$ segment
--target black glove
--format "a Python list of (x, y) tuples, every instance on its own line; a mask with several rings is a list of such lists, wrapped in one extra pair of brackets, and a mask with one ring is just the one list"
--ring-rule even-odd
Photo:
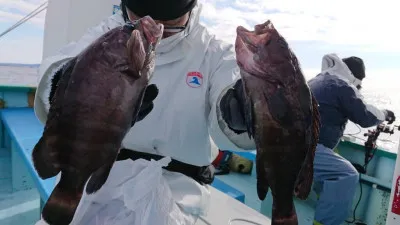
[(235, 133), (239, 134), (247, 132), (247, 127), (245, 123), (244, 112), (244, 93), (242, 81), (243, 80), (239, 79), (232, 88), (230, 88), (222, 98), (220, 104), (220, 106), (222, 117), (225, 121), (230, 129), (236, 132)]
[(389, 124), (393, 123), (396, 119), (396, 118), (393, 111), (389, 110), (383, 110), (383, 111), (385, 115), (385, 121), (388, 121), (388, 125)]
[(142, 104), (137, 117), (136, 120), (136, 122), (140, 121), (146, 117), (152, 110), (154, 106), (153, 102), (156, 97), (157, 97), (158, 93), (158, 89), (155, 84), (151, 84), (149, 85), (148, 85), (145, 91)]

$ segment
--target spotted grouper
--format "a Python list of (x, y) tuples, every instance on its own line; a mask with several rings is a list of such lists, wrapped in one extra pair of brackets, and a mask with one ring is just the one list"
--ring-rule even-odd
[(263, 24), (256, 25), (253, 32), (239, 26), (237, 30), (237, 36), (235, 45), (238, 65), (240, 69), (241, 80), (244, 93), (244, 107), (243, 112), (249, 135), (255, 141), (257, 152), (256, 158), (257, 192), (260, 200), (264, 200), (270, 187), (273, 196), (272, 215), (272, 225), (280, 224), (291, 225), (298, 224), (297, 216), (293, 200), (293, 196), (303, 199), (307, 198), (311, 189), (313, 178), (313, 163), (316, 146), (319, 135), (320, 120), (317, 103), (308, 86), (302, 72), (298, 61), (285, 39), (280, 35), (271, 22), (267, 21)]
[[(163, 34), (163, 26), (155, 23), (149, 16), (143, 18), (134, 24), (129, 23), (111, 30), (100, 37), (72, 60), (55, 75), (61, 77), (56, 86), (53, 86), (49, 98), (51, 105), (43, 134), (33, 150), (32, 157), (35, 168), (42, 179), (53, 177), (61, 172), (60, 181), (55, 187), (42, 211), (43, 220), (52, 225), (63, 225), (71, 222), (82, 196), (86, 184), (86, 194), (93, 194), (103, 186), (107, 179), (119, 152), (123, 138), (136, 121), (146, 88), (153, 73), (155, 64), (155, 49)], [(151, 89), (158, 93), (157, 87), (153, 85)]]

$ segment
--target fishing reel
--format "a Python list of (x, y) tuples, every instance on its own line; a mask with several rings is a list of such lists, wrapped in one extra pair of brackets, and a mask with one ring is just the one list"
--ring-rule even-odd
[(364, 144), (365, 148), (364, 170), (364, 173), (366, 173), (366, 167), (368, 164), (372, 159), (375, 153), (376, 149), (376, 142), (378, 138), (381, 133), (386, 133), (390, 135), (394, 134), (394, 133), (396, 129), (400, 131), (400, 126), (394, 125), (392, 124), (382, 123), (376, 126), (376, 128), (372, 130), (368, 130), (368, 132), (363, 134), (365, 135), (364, 136), (368, 137)]
[(382, 123), (378, 125), (377, 125), (376, 129), (372, 130), (368, 130), (368, 132), (363, 134), (365, 135), (364, 136), (368, 137), (367, 141), (365, 143), (369, 145), (374, 144), (375, 144), (378, 137), (379, 137), (380, 133), (386, 133), (391, 135), (394, 134), (396, 128), (397, 129), (400, 131), (400, 126), (389, 124)]

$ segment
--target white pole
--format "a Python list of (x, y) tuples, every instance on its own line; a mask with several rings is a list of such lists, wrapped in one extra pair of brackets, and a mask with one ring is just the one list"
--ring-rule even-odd
[(393, 176), (391, 194), (386, 222), (386, 225), (399, 225), (400, 223), (400, 140), (399, 142), (397, 156), (394, 173)]
[(89, 28), (99, 24), (100, 22), (113, 14), (114, 6), (120, 4), (121, 0), (49, 0), (45, 20), (44, 30), (43, 51), (42, 57), (45, 58), (56, 54), (59, 49), (71, 42), (76, 41), (84, 35)]

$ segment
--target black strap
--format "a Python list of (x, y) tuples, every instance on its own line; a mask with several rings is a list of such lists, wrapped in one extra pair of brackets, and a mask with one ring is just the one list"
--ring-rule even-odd
[[(179, 160), (172, 159), (168, 166), (163, 168), (169, 171), (182, 173), (187, 176), (192, 178), (202, 185), (206, 184), (210, 184), (213, 182), (215, 169), (213, 165), (203, 166), (200, 167), (178, 161)], [(164, 156), (148, 153), (140, 152), (132, 150), (126, 149), (121, 149), (116, 161), (119, 161), (129, 159), (134, 160), (141, 159), (145, 159), (150, 161), (151, 159), (155, 160), (159, 160), (165, 157)]]

